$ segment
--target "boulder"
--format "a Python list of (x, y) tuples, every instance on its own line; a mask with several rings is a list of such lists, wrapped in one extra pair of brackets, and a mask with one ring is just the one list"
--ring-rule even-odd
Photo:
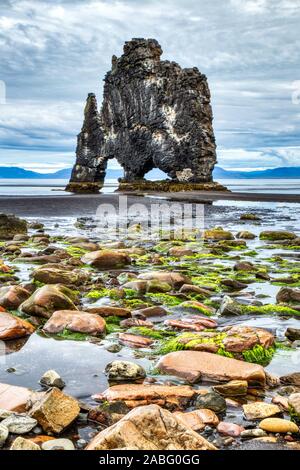
[(4, 419), (1, 424), (7, 428), (10, 433), (15, 434), (26, 434), (30, 432), (37, 424), (37, 423), (36, 419), (31, 418), (30, 416), (18, 414), (11, 414), (11, 415)]
[(257, 270), (253, 263), (245, 261), (240, 261), (235, 264), (233, 269), (236, 271), (242, 271), (249, 272)]
[(42, 386), (49, 387), (55, 387), (61, 389), (62, 389), (66, 386), (64, 382), (58, 373), (54, 370), (49, 370), (44, 373), (39, 382)]
[(209, 316), (215, 313), (215, 309), (195, 300), (188, 300), (190, 301), (185, 301), (180, 304), (176, 306), (176, 309), (187, 311), (191, 313), (201, 313)]
[(31, 439), (26, 439), (21, 437), (17, 437), (13, 442), (10, 448), (10, 450), (17, 451), (28, 451), (41, 450), (39, 446), (40, 445), (38, 445), (30, 440)]
[(142, 379), (146, 377), (146, 373), (144, 369), (140, 365), (127, 361), (122, 361), (116, 360), (106, 365), (105, 372), (107, 376), (109, 381), (113, 382), (126, 381), (124, 382), (136, 381)]
[(170, 249), (168, 254), (171, 256), (179, 258), (187, 256), (193, 256), (194, 253), (192, 249), (187, 248), (179, 246), (175, 246)]
[(251, 213), (245, 213), (240, 216), (240, 220), (247, 221), (259, 221), (261, 220), (260, 217), (255, 214)]
[(45, 285), (34, 292), (26, 301), (21, 304), (20, 309), (23, 312), (29, 315), (41, 317), (46, 318), (50, 318), (53, 313), (58, 310), (77, 310), (77, 309), (73, 302), (59, 285)]
[(4, 341), (9, 340), (20, 338), (27, 336), (33, 333), (35, 329), (30, 323), (7, 312), (0, 312), (0, 340)]
[(110, 306), (102, 305), (100, 306), (88, 306), (84, 308), (86, 312), (100, 315), (101, 317), (114, 316), (125, 318), (127, 318), (131, 317), (131, 313), (129, 309), (125, 308), (116, 307)]
[(119, 333), (118, 337), (121, 344), (127, 345), (127, 346), (135, 348), (146, 348), (150, 347), (153, 343), (154, 342), (152, 339), (144, 337), (140, 335), (138, 335), (127, 333)]
[(260, 233), (260, 239), (262, 240), (273, 241), (292, 240), (297, 238), (295, 234), (295, 233), (287, 231), (277, 231), (270, 230), (268, 231), (264, 231)]
[(213, 294), (213, 292), (207, 289), (202, 288), (198, 286), (190, 284), (183, 284), (180, 289), (179, 292), (184, 294), (188, 294), (193, 293), (198, 294), (206, 298), (208, 298), (212, 296)]
[(5, 307), (3, 308), (15, 310), (19, 307), (21, 303), (28, 299), (30, 297), (30, 293), (27, 290), (20, 286), (16, 285), (11, 285), (13, 286), (5, 286), (1, 288), (0, 289), (0, 306)]
[(283, 376), (280, 377), (280, 381), (282, 384), (289, 385), (295, 385), (296, 387), (300, 387), (300, 372), (295, 372), (297, 373), (294, 373)]
[(248, 388), (248, 384), (247, 381), (243, 380), (233, 380), (225, 384), (214, 386), (213, 389), (216, 392), (225, 397), (236, 397), (243, 396), (247, 395)]
[(15, 386), (7, 384), (0, 383), (0, 409), (12, 411), (17, 412), (22, 412), (26, 411), (27, 402), (31, 400), (33, 392), (27, 388)]
[(151, 306), (153, 307), (148, 307), (132, 311), (132, 316), (137, 318), (144, 319), (155, 317), (159, 317), (167, 315), (168, 312), (163, 307), (159, 306)]
[(30, 411), (30, 416), (35, 419), (36, 419), (40, 426), (43, 428), (44, 432), (58, 434), (64, 431), (77, 417), (80, 411), (80, 409), (77, 400), (65, 394), (56, 388), (52, 388), (49, 392), (45, 393), (43, 397), (35, 403)]
[(152, 272), (148, 272), (139, 274), (138, 279), (146, 280), (148, 281), (153, 280), (161, 282), (164, 282), (170, 285), (175, 288), (179, 288), (184, 284), (191, 284), (191, 280), (186, 276), (182, 274), (177, 272), (168, 271), (162, 272), (164, 271), (154, 271)]
[(256, 235), (249, 231), (242, 231), (237, 234), (237, 238), (240, 239), (251, 240), (256, 238)]
[(256, 384), (264, 387), (266, 382), (266, 377), (264, 369), (260, 365), (247, 363), (242, 361), (205, 352), (193, 351), (178, 351), (163, 356), (158, 362), (157, 367), (161, 372), (177, 376), (191, 382), (196, 382), (200, 380), (207, 380), (223, 382), (227, 382), (231, 380), (244, 380), (251, 384)]
[(124, 401), (129, 408), (141, 405), (155, 404), (172, 407), (178, 409), (186, 408), (191, 400), (196, 395), (196, 391), (190, 386), (174, 386), (134, 384), (121, 384), (110, 387), (100, 395), (93, 396), (97, 400), (101, 400), (111, 402)]
[(293, 342), (294, 341), (300, 340), (300, 329), (292, 328), (287, 328), (285, 335), (289, 340)]
[(224, 398), (219, 394), (214, 392), (209, 392), (207, 393), (199, 394), (195, 401), (195, 406), (200, 409), (202, 408), (211, 410), (218, 414), (220, 413), (224, 413), (226, 410), (226, 402)]
[(225, 422), (220, 422), (217, 427), (217, 431), (221, 434), (226, 436), (230, 436), (235, 438), (240, 436), (243, 431), (245, 430), (243, 427), (233, 423)]
[(81, 333), (93, 336), (101, 335), (105, 332), (106, 326), (105, 320), (98, 315), (81, 311), (67, 310), (60, 310), (54, 312), (51, 317), (44, 326), (43, 329), (46, 333), (53, 334), (57, 334), (62, 332), (66, 330), (77, 333)]
[(205, 317), (197, 316), (193, 317), (182, 317), (184, 318), (178, 320), (174, 319), (166, 320), (164, 324), (173, 328), (193, 331), (197, 332), (202, 331), (207, 328), (213, 329), (217, 327), (217, 323), (213, 320), (209, 319)]
[(255, 403), (251, 403), (243, 405), (243, 409), (245, 416), (247, 420), (254, 420), (267, 418), (278, 414), (281, 413), (281, 409), (276, 405), (263, 402), (253, 402)]
[(147, 286), (148, 282), (143, 280), (133, 280), (126, 283), (121, 287), (124, 289), (128, 289), (136, 291), (139, 294), (143, 295), (145, 294), (147, 290)]
[(239, 291), (247, 288), (248, 286), (248, 284), (244, 283), (234, 279), (224, 279), (220, 281), (221, 285), (226, 287), (230, 289), (230, 290), (234, 290)]
[(224, 230), (222, 227), (219, 227), (215, 228), (207, 230), (204, 231), (204, 238), (208, 240), (216, 241), (227, 240), (234, 240), (234, 238), (233, 234), (229, 231)]
[(229, 327), (225, 328), (226, 336), (223, 341), (223, 344), (227, 352), (239, 353), (252, 348), (257, 345), (260, 345), (264, 348), (269, 348), (274, 344), (275, 340), (274, 335), (265, 329), (245, 326), (235, 325), (237, 326)]
[(63, 284), (70, 285), (81, 286), (89, 279), (89, 275), (86, 271), (74, 269), (64, 269), (61, 267), (41, 267), (33, 271), (32, 276), (34, 280), (46, 284)]
[(297, 433), (300, 431), (299, 430), (298, 426), (294, 423), (290, 421), (284, 419), (276, 418), (267, 418), (263, 420), (259, 423), (259, 428), (265, 431), (275, 433)]
[(87, 264), (99, 269), (118, 269), (123, 267), (131, 263), (130, 257), (125, 253), (115, 250), (100, 250), (98, 251), (90, 252), (84, 255), (81, 259), (83, 263)]
[(115, 424), (101, 432), (91, 441), (86, 450), (103, 450), (122, 449), (153, 450), (215, 450), (215, 447), (189, 427), (186, 426), (181, 419), (175, 416), (167, 410), (163, 409), (156, 405), (150, 405), (136, 408)]
[(9, 215), (1, 213), (0, 216), (0, 240), (12, 240), (16, 234), (27, 234), (27, 222), (24, 220), (17, 217), (13, 215)]
[(300, 289), (286, 287), (282, 287), (277, 294), (276, 299), (278, 304), (279, 303), (296, 303), (300, 304)]
[(195, 411), (187, 412), (174, 412), (173, 415), (177, 418), (181, 420), (184, 425), (185, 426), (192, 429), (197, 432), (201, 431), (205, 428), (205, 424), (199, 415), (198, 414), (196, 409)]

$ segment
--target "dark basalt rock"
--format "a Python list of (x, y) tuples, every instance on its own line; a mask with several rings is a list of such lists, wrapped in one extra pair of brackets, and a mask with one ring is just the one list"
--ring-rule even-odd
[(210, 102), (210, 93), (206, 77), (197, 68), (183, 69), (175, 62), (161, 61), (162, 49), (155, 39), (134, 39), (125, 43), (123, 55), (119, 58), (113, 57), (111, 71), (105, 76), (104, 95), (102, 110), (98, 113), (95, 95), (89, 94), (86, 105), (84, 123), (78, 138), (76, 161), (68, 189), (76, 191), (98, 190), (103, 184), (107, 161), (115, 157), (124, 169), (124, 182), (135, 182), (143, 179), (144, 175), (153, 168), (158, 168), (166, 173), (174, 182), (197, 183), (208, 183), (212, 181), (212, 173), (216, 160), (216, 148), (212, 122), (213, 118)]

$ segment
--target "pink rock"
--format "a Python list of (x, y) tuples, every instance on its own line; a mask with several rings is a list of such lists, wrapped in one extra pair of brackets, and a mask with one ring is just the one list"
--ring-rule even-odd
[(241, 432), (245, 430), (243, 427), (233, 423), (225, 422), (220, 422), (217, 427), (217, 430), (220, 434), (229, 436), (234, 437), (238, 437), (241, 433)]

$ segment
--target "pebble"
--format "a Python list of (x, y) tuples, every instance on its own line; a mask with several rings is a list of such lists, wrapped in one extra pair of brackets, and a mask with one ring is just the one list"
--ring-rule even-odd
[(267, 436), (267, 434), (264, 430), (260, 429), (251, 429), (241, 432), (241, 437), (245, 439), (250, 438), (258, 438)]
[(300, 431), (299, 430), (298, 426), (294, 423), (290, 421), (284, 419), (276, 418), (267, 418), (260, 422), (259, 427), (264, 430), (269, 432), (278, 433), (286, 433), (290, 432), (293, 433), (297, 433)]
[(87, 443), (87, 441), (83, 439), (79, 439), (76, 443), (76, 447), (79, 449), (82, 449), (86, 447)]
[(55, 439), (47, 441), (42, 444), (42, 450), (76, 450), (72, 441), (68, 439), (61, 438), (59, 439)]
[(60, 376), (55, 370), (48, 370), (48, 371), (44, 373), (40, 380), (40, 384), (47, 387), (56, 387), (60, 389), (62, 389), (65, 387), (65, 383)]

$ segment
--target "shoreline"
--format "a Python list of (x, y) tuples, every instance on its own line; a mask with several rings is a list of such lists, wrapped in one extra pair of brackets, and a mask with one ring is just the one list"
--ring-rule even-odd
[(178, 202), (183, 204), (188, 203), (212, 205), (215, 201), (235, 201), (289, 203), (300, 203), (300, 195), (269, 194), (263, 193), (252, 194), (248, 193), (212, 192), (160, 193), (156, 192), (152, 193), (136, 193), (113, 193), (56, 195), (16, 196), (0, 196), (0, 202), (1, 212), (8, 214), (13, 214), (23, 217), (72, 217), (89, 216), (94, 215), (99, 205), (103, 203), (115, 206), (118, 204), (120, 196), (127, 196), (129, 205), (143, 202), (147, 207), (154, 203)]

